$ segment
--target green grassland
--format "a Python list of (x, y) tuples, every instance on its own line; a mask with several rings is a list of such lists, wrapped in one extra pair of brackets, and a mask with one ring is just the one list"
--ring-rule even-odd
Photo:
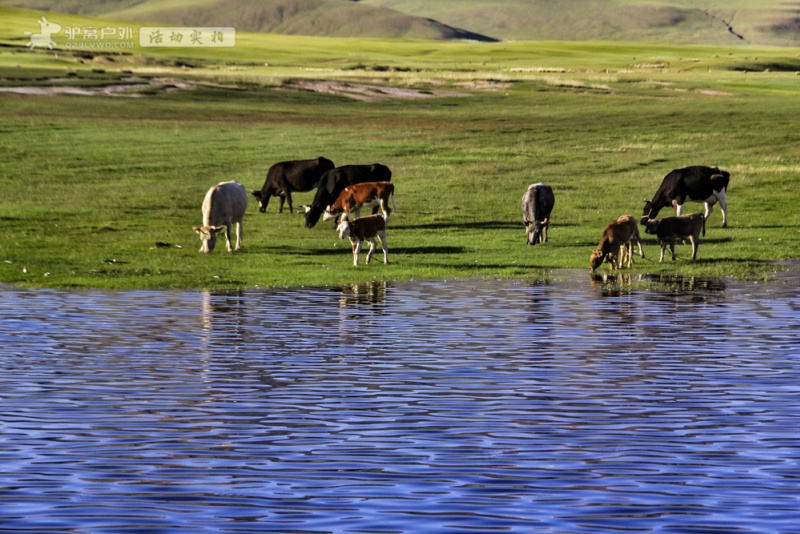
[[(670, 169), (695, 164), (717, 165), (731, 172), (728, 228), (723, 229), (717, 207), (693, 263), (688, 245), (678, 245), (679, 260), (659, 263), (655, 239), (645, 235), (646, 260), (637, 259), (632, 272), (667, 275), (763, 277), (781, 268), (782, 262), (800, 257), (800, 216), (797, 205), (800, 182), (800, 55), (796, 49), (757, 47), (734, 48), (598, 42), (451, 43), (420, 40), (354, 39), (238, 34), (235, 48), (133, 48), (125, 50), (29, 50), (23, 45), (41, 13), (0, 9), (0, 86), (2, 90), (39, 87), (46, 95), (0, 92), (0, 282), (26, 287), (126, 288), (240, 288), (339, 284), (381, 280), (469, 278), (542, 278), (561, 268), (589, 269), (589, 257), (605, 225), (622, 214), (637, 215)], [(349, 243), (340, 241), (328, 221), (306, 230), (301, 214), (278, 213), (275, 198), (264, 215), (251, 200), (244, 228), (244, 251), (229, 254), (220, 246), (210, 256), (197, 253), (201, 243), (191, 228), (201, 222), (200, 205), (209, 186), (234, 178), (250, 189), (259, 189), (272, 162), (323, 155), (339, 165), (380, 162), (392, 168), (398, 211), (389, 219), (389, 266), (378, 262), (353, 268)], [(527, 185), (541, 180), (553, 186), (556, 196), (549, 244), (526, 247), (519, 203)], [(370, 99), (289, 88), (297, 81), (362, 84)], [(60, 25), (103, 25), (104, 21), (58, 14)], [(103, 87), (130, 84), (128, 97), (102, 93)], [(416, 90), (416, 99), (392, 96), (390, 89)], [(314, 197), (310, 192), (294, 194), (296, 208)], [(62, 94), (65, 86), (92, 94)], [(690, 203), (687, 211), (701, 211), (702, 204)]]

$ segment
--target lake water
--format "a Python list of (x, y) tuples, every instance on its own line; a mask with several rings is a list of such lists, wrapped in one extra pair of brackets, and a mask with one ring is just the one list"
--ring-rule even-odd
[(771, 283), (671, 279), (653, 289), (628, 289), (626, 279), (611, 285), (582, 273), (569, 273), (550, 282), (468, 281), (373, 284), (342, 288), (283, 290), (244, 293), (0, 291), (0, 532), (355, 532), (359, 533), (498, 532), (636, 532), (800, 533), (800, 278), (795, 274)]

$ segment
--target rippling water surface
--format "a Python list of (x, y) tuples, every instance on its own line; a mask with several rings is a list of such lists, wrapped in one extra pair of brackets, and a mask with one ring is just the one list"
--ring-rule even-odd
[(43, 532), (570, 532), (800, 532), (800, 283), (678, 283), (659, 290), (609, 291), (582, 278), (536, 284), (519, 282), (432, 282), (242, 293), (0, 291), (0, 530)]

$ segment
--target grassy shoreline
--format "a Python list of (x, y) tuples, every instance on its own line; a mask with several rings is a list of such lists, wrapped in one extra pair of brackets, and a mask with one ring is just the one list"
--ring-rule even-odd
[[(383, 280), (466, 278), (545, 279), (555, 269), (584, 269), (605, 225), (624, 213), (636, 215), (670, 169), (695, 164), (717, 165), (731, 172), (729, 228), (720, 228), (721, 216), (716, 207), (695, 262), (688, 261), (689, 246), (678, 246), (679, 261), (658, 263), (658, 248), (651, 236), (644, 236), (647, 259), (637, 261), (631, 272), (667, 275), (762, 277), (782, 268), (779, 262), (800, 257), (800, 216), (796, 207), (800, 182), (799, 84), (800, 58), (796, 49), (732, 49), (601, 43), (451, 43), (243, 35), (234, 50), (181, 50), (181, 58), (160, 50), (91, 58), (9, 47), (0, 49), (0, 90), (36, 87), (50, 95), (0, 92), (0, 154), (2, 158), (0, 209), (0, 283), (22, 287), (223, 289), (338, 285)], [(250, 189), (260, 188), (269, 165), (281, 160), (327, 156), (338, 165), (381, 162), (393, 169), (398, 211), (389, 223), (389, 265), (353, 266), (348, 242), (341, 242), (327, 222), (306, 230), (301, 214), (278, 214), (276, 202), (262, 215), (252, 199), (245, 222), (243, 253), (201, 255), (192, 226), (200, 223), (200, 204), (209, 186), (234, 178)], [(519, 203), (528, 183), (548, 182), (557, 194), (549, 244), (526, 247)], [(287, 82), (300, 79), (358, 85), (371, 99), (288, 88)], [(127, 84), (132, 97), (103, 92), (107, 87)], [(10, 43), (16, 29), (0, 26), (0, 42)], [(311, 192), (294, 194), (296, 207), (314, 198)], [(88, 94), (58, 94), (62, 87), (81, 88)], [(702, 204), (689, 203), (686, 211), (702, 211)], [(399, 89), (416, 95), (398, 98)]]

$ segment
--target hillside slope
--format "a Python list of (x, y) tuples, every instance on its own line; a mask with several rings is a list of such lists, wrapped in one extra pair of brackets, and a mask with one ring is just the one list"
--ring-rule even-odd
[(676, 44), (705, 44), (720, 45), (761, 44), (781, 46), (800, 46), (800, 1), (794, 0), (499, 0), (361, 0), (371, 5), (381, 6), (422, 17), (430, 17), (445, 23), (502, 39), (649, 41)]
[(493, 41), (494, 39), (432, 20), (398, 12), (388, 8), (346, 0), (110, 0), (65, 1), (52, 0), (0, 0), (0, 6), (25, 8), (128, 21), (176, 26), (204, 26), (233, 27), (242, 32), (269, 33), (346, 37), (410, 38), (442, 40), (462, 39), (480, 41)]
[(113, 19), (187, 26), (233, 26), (239, 31), (341, 37), (361, 37), (487, 40), (646, 41), (670, 44), (745, 45), (800, 46), (800, 0), (435, 0), (253, 0), (0, 0), (0, 6), (34, 9)]

